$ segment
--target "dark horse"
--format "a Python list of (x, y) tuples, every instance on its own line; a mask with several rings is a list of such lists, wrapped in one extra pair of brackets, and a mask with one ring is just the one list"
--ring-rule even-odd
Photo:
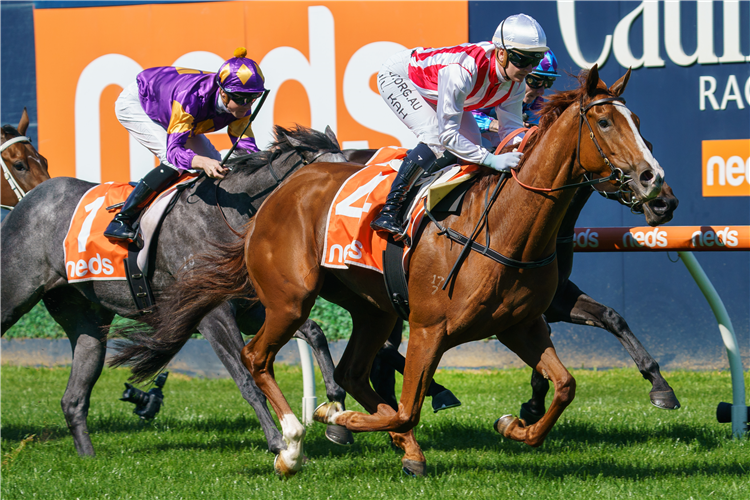
[[(94, 455), (94, 450), (87, 428), (87, 417), (91, 391), (101, 372), (105, 358), (107, 329), (116, 314), (137, 319), (137, 312), (126, 281), (95, 281), (73, 284), (67, 283), (63, 251), (63, 242), (73, 211), (82, 195), (94, 185), (77, 179), (58, 177), (42, 184), (21, 201), (2, 225), (2, 334), (41, 299), (54, 319), (63, 327), (71, 343), (73, 359), (70, 377), (61, 405), (79, 455)], [(221, 182), (205, 179), (185, 191), (171, 213), (163, 222), (154, 253), (152, 284), (155, 295), (173, 283), (175, 274), (196, 256), (213, 252), (213, 243), (225, 243), (238, 239), (230, 227), (242, 228), (272, 190), (296, 168), (315, 160), (344, 161), (335, 136), (300, 128), (288, 131), (277, 126), (275, 143), (271, 151), (256, 153), (235, 162), (233, 171)], [(196, 328), (207, 338), (238, 386), (243, 396), (256, 411), (271, 451), (278, 453), (287, 447), (270, 414), (264, 397), (241, 362), (239, 354), (244, 345), (240, 330), (248, 334), (255, 333), (264, 319), (262, 307), (247, 311), (242, 303), (223, 303), (204, 318)], [(311, 344), (323, 373), (329, 398), (344, 402), (345, 392), (333, 382), (333, 366), (325, 337), (317, 325), (311, 321), (300, 325), (299, 336)], [(341, 442), (351, 442), (351, 433), (332, 426), (328, 438)]]
[(49, 179), (47, 160), (32, 145), (30, 139), (24, 136), (29, 124), (28, 114), (25, 107), (22, 116), (16, 129), (10, 125), (3, 125), (0, 134), (0, 152), (3, 175), (0, 181), (0, 199), (3, 219), (32, 188)]
[[(642, 140), (631, 114), (620, 97), (626, 86), (630, 71), (609, 88), (599, 79), (596, 65), (581, 80), (581, 88), (554, 95), (546, 111), (556, 115), (531, 142), (515, 182), (487, 170), (464, 196), (461, 217), (449, 216), (443, 224), (488, 245), (502, 265), (480, 253), (467, 253), (434, 224), (425, 225), (412, 252), (409, 274), (410, 335), (399, 411), (388, 406), (367, 383), (373, 359), (398, 319), (379, 273), (363, 268), (329, 269), (321, 266), (326, 221), (329, 208), (342, 183), (361, 167), (357, 165), (318, 163), (299, 170), (269, 197), (249, 225), (244, 244), (218, 260), (213, 274), (200, 276), (209, 284), (234, 277), (237, 297), (253, 292), (266, 309), (265, 323), (243, 350), (243, 361), (277, 413), (288, 448), (275, 458), (275, 470), (286, 477), (299, 471), (303, 463), (302, 443), (305, 432), (276, 383), (273, 372), (274, 356), (306, 319), (318, 295), (350, 311), (354, 330), (335, 373), (337, 381), (372, 415), (344, 410), (336, 403), (320, 405), (314, 418), (355, 431), (389, 431), (394, 443), (406, 452), (401, 465), (413, 474), (425, 474), (426, 460), (413, 435), (425, 394), (443, 353), (457, 345), (495, 335), (524, 361), (555, 384), (554, 399), (543, 417), (531, 426), (512, 416), (500, 417), (494, 428), (505, 437), (539, 446), (574, 396), (576, 382), (557, 357), (543, 316), (557, 289), (556, 237), (574, 193), (570, 189), (541, 193), (524, 188), (519, 182), (537, 187), (562, 188), (579, 182), (586, 172), (595, 177), (613, 179), (640, 204), (659, 196), (664, 173)], [(132, 352), (134, 378), (146, 379), (165, 364), (152, 356), (147, 347)], [(194, 322), (232, 293), (232, 287), (207, 285), (200, 294), (208, 294), (195, 309)], [(446, 278), (457, 260), (461, 269), (448, 283), (447, 289), (433, 295), (433, 276)], [(249, 274), (238, 274), (244, 264)], [(592, 133), (581, 134), (584, 124)]]

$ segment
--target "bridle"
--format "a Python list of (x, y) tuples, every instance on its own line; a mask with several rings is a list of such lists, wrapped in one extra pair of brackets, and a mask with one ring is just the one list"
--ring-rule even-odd
[[(8, 182), (19, 202), (27, 193), (20, 185), (11, 173), (9, 168), (6, 164), (4, 159), (2, 159), (2, 152), (12, 145), (19, 143), (31, 143), (31, 140), (25, 136), (18, 136), (7, 141), (0, 145), (0, 162), (2, 166), (3, 175)], [(14, 206), (0, 205), (1, 208), (9, 210), (13, 210)]]
[(589, 175), (593, 175), (582, 164), (580, 159), (581, 141), (583, 126), (584, 122), (589, 130), (589, 136), (597, 149), (604, 162), (609, 168), (611, 172), (609, 176), (566, 185), (556, 188), (540, 188), (526, 185), (518, 179), (516, 169), (512, 169), (512, 175), (518, 184), (530, 191), (547, 193), (562, 190), (594, 185), (612, 181), (618, 183), (618, 191), (603, 196), (616, 198), (623, 204), (631, 207), (637, 203), (632, 199), (626, 202), (622, 195), (632, 192), (626, 186), (633, 180), (619, 168), (614, 167), (601, 147), (587, 118), (587, 113), (592, 107), (600, 105), (611, 104), (618, 102), (625, 104), (625, 100), (620, 97), (609, 97), (591, 101), (584, 107), (582, 94), (579, 109), (579, 119), (578, 136), (576, 150), (576, 163), (585, 172), (584, 176), (587, 180)]

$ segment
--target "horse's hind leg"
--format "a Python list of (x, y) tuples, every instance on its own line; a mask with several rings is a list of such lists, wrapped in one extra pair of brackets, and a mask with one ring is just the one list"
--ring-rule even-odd
[(277, 415), (281, 424), (283, 440), (288, 447), (276, 456), (274, 467), (277, 473), (285, 477), (294, 475), (301, 469), (303, 462), (303, 441), (305, 434), (305, 429), (294, 414), (289, 404), (276, 382), (273, 369), (273, 361), (280, 348), (290, 340), (298, 328), (305, 322), (315, 301), (315, 293), (299, 288), (293, 289), (289, 287), (286, 292), (298, 292), (297, 298), (287, 295), (272, 298), (266, 297), (266, 316), (264, 324), (254, 337), (242, 350), (241, 358), (258, 386), (268, 399)]
[(105, 359), (107, 334), (102, 327), (111, 323), (115, 314), (87, 300), (70, 287), (56, 289), (46, 294), (43, 299), (46, 306), (52, 317), (62, 326), (69, 338), (72, 350), (72, 365), (69, 380), (61, 402), (61, 406), (68, 426), (72, 434), (77, 452), (82, 456), (91, 456), (96, 455), (86, 426), (92, 388), (100, 376)]
[(548, 328), (544, 320), (540, 315), (529, 327), (526, 332), (516, 327), (498, 335), (499, 339), (525, 362), (546, 378), (552, 379), (555, 389), (553, 400), (544, 416), (535, 424), (528, 426), (524, 425), (522, 421), (510, 415), (505, 415), (496, 421), (495, 428), (498, 432), (507, 438), (523, 442), (535, 447), (541, 445), (548, 434), (564, 410), (573, 401), (575, 394), (575, 380), (558, 358), (549, 336)]
[(549, 321), (565, 321), (575, 324), (595, 326), (606, 330), (613, 334), (620, 342), (634, 361), (644, 378), (652, 384), (650, 398), (653, 405), (659, 408), (668, 409), (680, 409), (680, 404), (672, 389), (662, 375), (658, 363), (646, 350), (630, 329), (624, 318), (613, 309), (596, 301), (584, 293), (573, 283), (568, 281), (564, 294), (557, 294), (565, 297), (559, 301), (557, 295), (547, 313)]
[[(306, 341), (310, 346), (320, 368), (323, 379), (326, 387), (328, 401), (340, 403), (341, 407), (345, 409), (345, 402), (346, 392), (336, 382), (334, 378), (334, 367), (327, 340), (322, 330), (318, 324), (313, 321), (308, 319), (295, 334), (295, 337), (299, 337)], [(353, 434), (347, 429), (340, 426), (329, 425), (326, 430), (325, 435), (331, 442), (342, 445), (350, 445), (354, 443)]]
[(243, 397), (251, 406), (255, 412), (265, 435), (269, 450), (276, 455), (286, 447), (266, 404), (266, 399), (243, 364), (240, 356), (244, 343), (234, 315), (229, 304), (225, 303), (203, 318), (199, 325), (198, 330), (204, 335), (238, 387)]

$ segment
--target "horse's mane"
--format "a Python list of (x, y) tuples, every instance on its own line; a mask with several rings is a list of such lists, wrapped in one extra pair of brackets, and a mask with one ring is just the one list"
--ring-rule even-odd
[(274, 140), (267, 150), (257, 152), (232, 158), (227, 163), (233, 167), (241, 169), (246, 172), (252, 172), (266, 165), (280, 155), (296, 148), (289, 142), (290, 138), (299, 142), (305, 148), (316, 151), (327, 150), (339, 151), (339, 145), (325, 134), (316, 130), (299, 125), (295, 125), (290, 128), (285, 128), (279, 125), (274, 125)]
[[(530, 137), (526, 145), (524, 152), (524, 156), (521, 161), (520, 165), (521, 167), (540, 139), (549, 129), (559, 116), (574, 103), (579, 102), (586, 92), (586, 88), (585, 84), (587, 80), (589, 72), (588, 70), (582, 70), (579, 74), (574, 76), (578, 82), (578, 88), (564, 91), (556, 91), (548, 97), (539, 112), (540, 119), (537, 132)], [(485, 189), (492, 180), (497, 178), (496, 172), (489, 169), (484, 169), (477, 177), (477, 184), (481, 189)], [(502, 153), (511, 152), (516, 146), (512, 144), (508, 144), (503, 148)], [(608, 94), (610, 92), (600, 89), (602, 93)]]

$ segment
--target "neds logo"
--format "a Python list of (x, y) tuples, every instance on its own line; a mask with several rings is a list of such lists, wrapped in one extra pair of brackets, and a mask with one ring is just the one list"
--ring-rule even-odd
[(622, 238), (622, 244), (624, 248), (629, 248), (642, 247), (646, 246), (650, 248), (663, 248), (667, 246), (667, 233), (657, 228), (652, 231), (641, 232), (641, 231), (625, 233)]
[(92, 257), (88, 262), (82, 258), (76, 262), (72, 261), (66, 261), (66, 270), (69, 278), (79, 278), (88, 274), (89, 272), (94, 275), (99, 275), (103, 273), (106, 277), (112, 275), (114, 271), (111, 260), (107, 258), (102, 258), (98, 252), (95, 257)]
[(702, 141), (703, 175), (703, 197), (731, 196), (750, 196), (750, 138), (741, 140), (728, 140)]
[(599, 246), (598, 233), (595, 231), (591, 231), (591, 229), (587, 229), (579, 233), (574, 237), (574, 248), (598, 248)]
[(736, 247), (739, 243), (738, 238), (739, 234), (737, 230), (732, 230), (728, 227), (726, 227), (722, 230), (716, 231), (711, 230), (705, 231), (695, 231), (691, 236), (691, 245), (694, 247), (706, 247), (719, 246)]

